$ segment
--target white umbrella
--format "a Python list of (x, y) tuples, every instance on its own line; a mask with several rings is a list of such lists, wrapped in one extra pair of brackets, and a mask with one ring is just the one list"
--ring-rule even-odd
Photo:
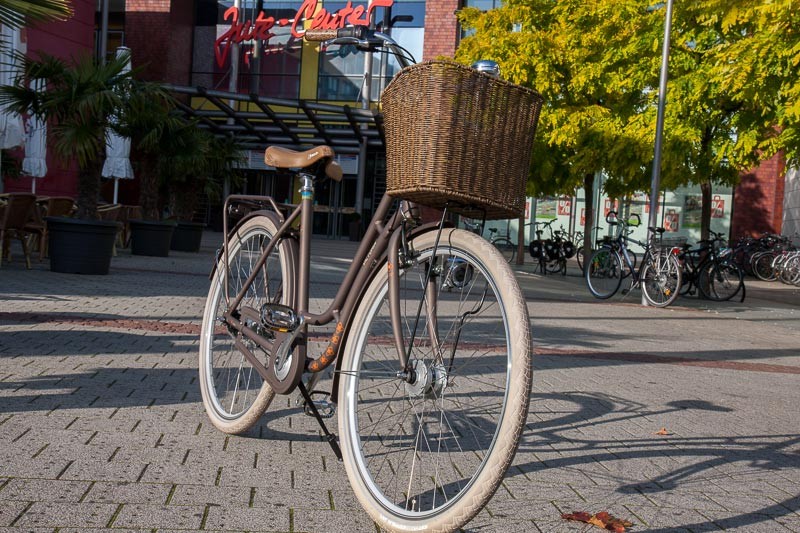
[[(103, 165), (102, 176), (114, 178), (114, 183), (113, 204), (118, 203), (118, 191), (119, 179), (131, 179), (134, 177), (132, 167), (129, 158), (131, 146), (131, 142), (130, 138), (120, 136), (109, 129), (106, 133), (106, 160)], [(130, 50), (126, 47), (118, 47), (116, 53), (118, 58), (124, 54), (128, 54), (128, 60), (124, 72), (130, 72)]]
[[(46, 156), (47, 146), (47, 126), (45, 121), (35, 116), (31, 116), (27, 122), (27, 128), (25, 143), (25, 157), (22, 164), (22, 173), (32, 176), (32, 193), (35, 194), (36, 190), (36, 178), (40, 178), (45, 176), (47, 172)], [(30, 84), (31, 89), (37, 92), (45, 91), (45, 80), (41, 79), (33, 79)]]
[[(0, 85), (13, 85), (19, 72), (19, 66), (15, 54), (20, 47), (19, 29), (4, 25), (0, 31)], [(23, 145), (24, 133), (22, 119), (18, 114), (7, 111), (7, 105), (0, 105), (0, 149), (9, 149)], [(2, 174), (0, 174), (0, 192), (4, 191), (3, 186)]]

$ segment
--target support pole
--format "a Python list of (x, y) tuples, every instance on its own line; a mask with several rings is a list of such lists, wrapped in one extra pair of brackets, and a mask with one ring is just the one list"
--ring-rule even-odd
[[(359, 149), (358, 172), (356, 186), (355, 212), (359, 215), (363, 216), (363, 199), (365, 187), (367, 155), (367, 137), (362, 135), (362, 139)], [(364, 80), (361, 98), (361, 104), (363, 109), (369, 109), (371, 96), (372, 80), (373, 54), (367, 52), (364, 56)], [(375, 29), (375, 12), (371, 11), (371, 18), (369, 22), (370, 28)], [(366, 124), (361, 127), (366, 128)]]
[[(663, 131), (666, 100), (669, 54), (671, 26), (673, 0), (667, 0), (665, 25), (659, 88), (659, 94), (654, 155), (651, 183), (649, 227), (655, 227), (659, 224), (657, 212), (659, 201), (660, 187), (661, 157), (663, 138)], [(642, 295), (642, 305), (648, 305), (643, 295)], [(648, 239), (652, 236), (648, 229)]]
[(109, 6), (109, 0), (102, 0), (101, 13), (100, 40), (99, 38), (99, 58), (101, 63), (105, 65), (107, 58), (108, 34)]
[[(234, 40), (231, 46), (230, 61), (229, 80), (228, 89), (230, 93), (238, 93), (238, 84), (240, 45)], [(231, 184), (230, 179), (227, 175), (223, 182), (222, 200), (224, 201), (230, 194), (230, 190)], [(231, 99), (227, 102), (230, 108), (236, 110), (237, 104), (235, 100)], [(241, 0), (234, 0), (233, 5), (237, 10), (241, 10)], [(230, 126), (234, 124), (234, 119), (229, 117), (226, 124)]]

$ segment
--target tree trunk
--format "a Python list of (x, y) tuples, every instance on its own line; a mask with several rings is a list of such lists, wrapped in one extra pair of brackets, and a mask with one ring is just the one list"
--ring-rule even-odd
[(710, 235), (711, 201), (712, 203), (712, 186), (710, 182), (703, 182), (701, 185), (702, 198), (701, 209), (701, 240), (708, 240)]
[(155, 170), (155, 165), (146, 157), (141, 160), (140, 167), (140, 197), (139, 202), (142, 209), (142, 215), (144, 220), (160, 220), (158, 204), (159, 196), (159, 180)]
[(178, 220), (188, 222), (192, 221), (200, 199), (197, 182), (190, 182), (176, 182), (170, 185), (169, 206), (169, 210), (170, 216), (174, 217)]
[(594, 218), (594, 173), (589, 173), (584, 176), (585, 213), (584, 230), (584, 268), (591, 257), (592, 250), (592, 242)]
[(98, 219), (97, 207), (98, 205), (98, 197), (100, 189), (99, 168), (99, 164), (93, 163), (87, 167), (79, 170), (78, 187), (78, 196), (77, 201), (78, 209), (76, 215), (77, 219), (88, 220), (94, 220)]

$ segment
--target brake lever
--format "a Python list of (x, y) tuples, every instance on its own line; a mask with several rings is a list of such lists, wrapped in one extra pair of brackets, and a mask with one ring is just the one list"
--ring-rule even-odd
[(330, 39), (323, 42), (322, 46), (326, 48), (332, 45), (352, 45), (356, 46), (360, 50), (368, 49), (369, 45), (369, 41), (365, 39), (363, 40), (356, 37), (337, 37), (339, 38)]

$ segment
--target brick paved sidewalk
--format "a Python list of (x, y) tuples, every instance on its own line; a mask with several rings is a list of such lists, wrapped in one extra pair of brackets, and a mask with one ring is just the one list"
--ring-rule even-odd
[[(203, 412), (197, 381), (197, 332), (208, 283), (207, 274), (219, 234), (207, 234), (201, 254), (172, 253), (170, 258), (143, 258), (121, 251), (107, 277), (52, 274), (44, 263), (27, 272), (18, 260), (0, 268), (0, 530), (19, 531), (377, 531), (353, 497), (343, 468), (320, 438), (315, 422), (294, 409), (294, 398), (279, 398), (249, 435), (231, 438), (212, 429)], [(800, 339), (800, 296), (796, 290), (753, 284), (744, 304), (682, 300), (669, 309), (641, 308), (636, 294), (606, 302), (593, 301), (577, 276), (540, 278), (523, 267), (518, 275), (529, 303), (537, 352), (531, 408), (522, 444), (504, 484), (483, 512), (468, 527), (468, 531), (585, 531), (584, 525), (562, 521), (562, 511), (606, 511), (636, 523), (631, 531), (800, 531)], [(320, 307), (333, 293), (353, 244), (319, 240), (314, 272)]]

